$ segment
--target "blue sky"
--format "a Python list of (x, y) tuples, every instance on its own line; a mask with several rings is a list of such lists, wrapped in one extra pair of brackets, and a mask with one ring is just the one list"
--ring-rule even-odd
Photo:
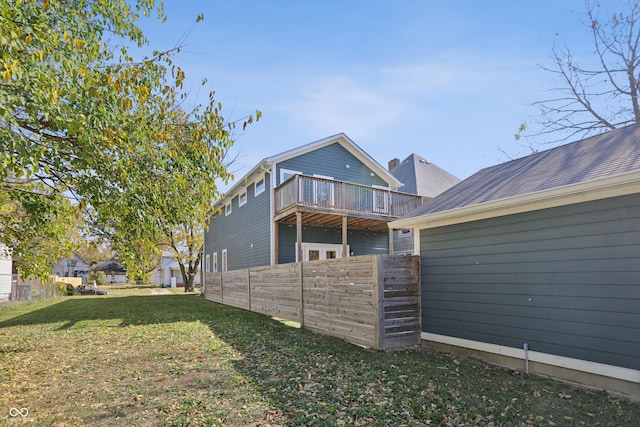
[[(227, 119), (238, 119), (258, 109), (264, 114), (260, 121), (235, 134), (237, 160), (231, 167), (238, 179), (263, 158), (343, 131), (384, 167), (394, 156), (403, 159), (415, 152), (462, 179), (483, 168), (528, 153), (513, 140), (520, 123), (532, 121), (537, 111), (528, 104), (549, 96), (549, 89), (556, 86), (550, 74), (538, 68), (539, 63), (550, 64), (553, 44), (568, 44), (578, 59), (594, 57), (590, 37), (582, 23), (585, 8), (582, 0), (489, 1), (459, 0), (315, 0), (239, 0), (189, 1), (165, 0), (167, 23), (145, 20), (140, 23), (154, 49), (169, 49), (178, 44), (185, 45), (176, 60), (185, 70), (191, 102), (203, 102), (213, 89)], [(205, 20), (196, 24), (196, 16), (202, 12)], [(204, 88), (199, 84), (204, 77), (208, 82)]]

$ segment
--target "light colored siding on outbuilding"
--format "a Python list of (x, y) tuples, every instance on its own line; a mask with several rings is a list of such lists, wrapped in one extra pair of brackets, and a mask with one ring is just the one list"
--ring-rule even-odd
[(640, 370), (640, 233), (640, 197), (633, 195), (576, 204), (430, 229), (420, 230), (422, 274), (422, 331), (517, 348), (528, 342), (530, 350)]

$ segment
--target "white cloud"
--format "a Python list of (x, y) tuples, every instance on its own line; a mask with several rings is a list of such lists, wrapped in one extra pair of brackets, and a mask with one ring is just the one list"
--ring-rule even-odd
[(338, 75), (317, 80), (313, 85), (313, 89), (301, 93), (302, 97), (287, 108), (288, 112), (315, 132), (326, 134), (342, 132), (362, 138), (372, 135), (400, 120), (407, 112), (407, 106), (399, 99), (386, 91), (382, 90), (383, 82), (344, 75)]

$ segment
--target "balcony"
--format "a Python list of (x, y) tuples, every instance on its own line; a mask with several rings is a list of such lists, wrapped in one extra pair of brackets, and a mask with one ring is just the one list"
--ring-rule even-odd
[(382, 231), (387, 229), (386, 223), (408, 213), (423, 203), (423, 198), (416, 195), (394, 191), (384, 188), (380, 188), (303, 175), (294, 175), (275, 189), (275, 221), (287, 223), (296, 223), (296, 212), (303, 215), (302, 223), (328, 227), (340, 227), (344, 216), (349, 221), (349, 228), (376, 230)]

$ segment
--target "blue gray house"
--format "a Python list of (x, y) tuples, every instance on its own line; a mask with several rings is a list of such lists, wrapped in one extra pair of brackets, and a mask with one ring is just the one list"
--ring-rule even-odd
[[(433, 198), (460, 182), (460, 179), (439, 167), (432, 162), (414, 153), (413, 153), (401, 162), (396, 157), (389, 162), (389, 170), (396, 178), (400, 180), (403, 184), (399, 191), (415, 194), (422, 196), (425, 201)], [(412, 229), (398, 229), (393, 232), (393, 254), (414, 254), (414, 241)]]
[(426, 344), (436, 349), (470, 355), (504, 365), (586, 384), (640, 399), (640, 209), (640, 125), (633, 125), (482, 170), (423, 205), (411, 214), (389, 224), (392, 228), (412, 228), (421, 264), (422, 298), (422, 338)]
[(233, 185), (222, 200), (216, 202), (205, 238), (204, 255), (206, 272), (222, 271), (307, 260), (314, 260), (357, 255), (389, 253), (390, 232), (387, 223), (407, 213), (422, 204), (422, 196), (396, 191), (403, 184), (345, 135), (338, 134), (264, 159)]

